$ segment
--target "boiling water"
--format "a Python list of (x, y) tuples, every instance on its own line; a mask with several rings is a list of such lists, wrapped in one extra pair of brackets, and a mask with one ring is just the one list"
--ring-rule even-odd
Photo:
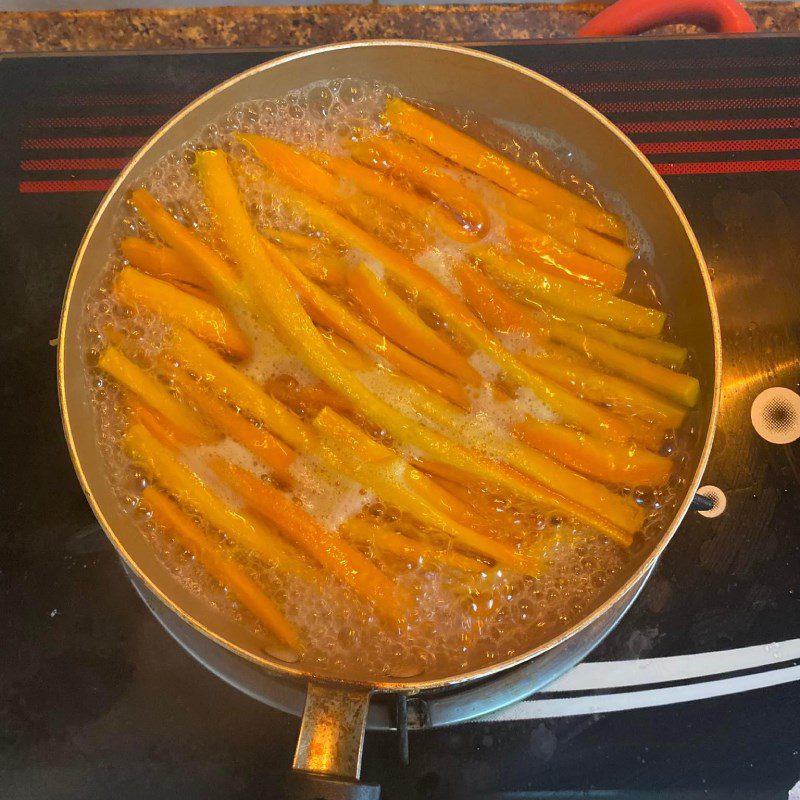
[[(469, 498), (499, 538), (520, 549), (541, 552), (548, 567), (537, 580), (487, 567), (475, 574), (382, 556), (382, 560), (400, 587), (415, 597), (415, 609), (401, 631), (390, 627), (339, 582), (321, 575), (312, 587), (300, 579), (287, 577), (244, 553), (245, 567), (268, 591), (299, 630), (307, 648), (302, 661), (307, 667), (346, 677), (442, 676), (510, 658), (551, 637), (583, 616), (660, 529), (662, 506), (669, 509), (680, 488), (678, 481), (658, 494), (638, 493), (637, 499), (654, 510), (634, 548), (627, 551), (592, 531), (569, 527), (556, 517), (524, 503), (513, 504), (484, 489), (473, 489)], [(349, 79), (315, 84), (281, 98), (238, 105), (178, 151), (163, 158), (143, 183), (182, 222), (190, 225), (224, 256), (225, 250), (216, 239), (191, 167), (196, 150), (221, 146), (239, 159), (238, 178), (250, 212), (259, 226), (309, 232), (304, 220), (296, 218), (281, 202), (280, 191), (232, 135), (237, 132), (259, 132), (289, 142), (345, 155), (342, 140), (356, 133), (381, 129), (380, 112), (393, 87)], [(146, 361), (159, 352), (164, 332), (158, 320), (117, 306), (110, 291), (111, 279), (123, 263), (114, 243), (106, 270), (87, 302), (86, 352), (100, 441), (122, 505), (129, 511), (169, 569), (222, 613), (233, 616), (269, 645), (270, 636), (163, 531), (153, 526), (138, 501), (146, 482), (121, 453), (119, 443), (124, 424), (119, 393), (96, 369), (96, 358), (105, 343), (108, 326), (126, 331), (138, 343), (134, 356)], [(292, 467), (297, 500), (331, 531), (355, 513), (381, 520), (399, 531), (442, 544), (441, 537), (381, 505), (371, 493), (328, 469), (312, 456), (300, 456)], [(448, 118), (502, 150), (552, 176), (585, 196), (594, 198), (596, 190), (575, 176), (572, 154), (560, 142), (548, 148), (538, 146), (536, 130), (510, 131), (508, 126), (453, 113)], [(315, 380), (271, 334), (240, 313), (237, 321), (254, 342), (254, 357), (241, 368), (259, 382), (280, 378), (302, 387)], [(474, 443), (527, 414), (550, 422), (558, 418), (527, 389), (513, 402), (498, 403), (488, 390), (473, 391)], [(267, 472), (246, 450), (228, 441), (214, 446), (184, 450), (184, 460), (236, 509), (240, 501), (206, 468), (206, 456), (216, 453), (261, 475)], [(460, 247), (433, 238), (414, 260), (454, 291), (459, 290), (451, 269), (466, 257)], [(118, 224), (119, 237), (134, 235), (152, 238), (145, 223), (127, 206)], [(475, 353), (469, 361), (488, 382), (499, 377), (495, 363)], [(506, 335), (503, 342), (511, 351), (534, 351), (536, 346), (524, 337)], [(428, 309), (420, 308), (420, 315), (444, 333), (449, 331)], [(382, 276), (382, 266), (367, 259), (368, 266)]]

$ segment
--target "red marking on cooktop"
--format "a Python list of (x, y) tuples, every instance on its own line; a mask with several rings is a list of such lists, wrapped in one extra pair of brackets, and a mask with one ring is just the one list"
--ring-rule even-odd
[(169, 115), (159, 114), (152, 115), (125, 116), (117, 115), (108, 115), (36, 118), (27, 123), (29, 128), (49, 128), (62, 127), (66, 128), (87, 127), (102, 127), (109, 126), (120, 127), (141, 126), (145, 125), (149, 126), (162, 124), (169, 119)]
[(800, 128), (800, 117), (783, 117), (781, 118), (750, 118), (699, 120), (676, 120), (632, 122), (619, 122), (618, 127), (625, 132), (630, 134), (643, 133), (687, 132), (698, 131), (720, 131)]
[(625, 101), (592, 103), (599, 111), (606, 113), (625, 113), (634, 112), (726, 110), (753, 109), (786, 108), (800, 107), (800, 96), (781, 97), (694, 99), (676, 99), (652, 101)]
[(570, 89), (577, 92), (610, 92), (662, 90), (705, 89), (733, 89), (800, 87), (800, 76), (763, 76), (761, 77), (726, 77), (675, 79), (657, 79), (637, 81), (594, 81), (569, 84)]
[(105, 192), (111, 185), (114, 179), (98, 179), (96, 180), (53, 180), (31, 181), (20, 181), (19, 186), (20, 193), (65, 193), (88, 192)]
[(146, 94), (108, 95), (101, 94), (97, 95), (78, 95), (67, 99), (70, 105), (91, 106), (142, 105), (179, 104), (184, 105), (195, 99), (197, 95), (189, 94), (177, 94), (173, 95), (165, 94)]
[(70, 137), (48, 138), (34, 138), (22, 140), (22, 150), (67, 149), (94, 149), (117, 148), (138, 148), (146, 142), (149, 137), (143, 136), (103, 136), (99, 137)]
[(655, 59), (644, 62), (638, 61), (620, 61), (616, 60), (587, 62), (574, 59), (565, 63), (548, 65), (548, 72), (573, 72), (630, 71), (642, 72), (646, 70), (664, 69), (668, 70), (727, 69), (739, 67), (766, 68), (790, 66), (800, 63), (800, 56), (792, 54), (784, 56), (752, 56), (705, 58), (691, 58), (678, 63), (673, 59)]
[(121, 169), (129, 162), (129, 157), (109, 157), (105, 158), (70, 158), (48, 159), (29, 159), (21, 161), (21, 168), (26, 171), (65, 171), (70, 170)]
[(776, 150), (794, 150), (800, 148), (800, 138), (781, 138), (776, 139), (753, 139), (731, 140), (659, 142), (644, 142), (637, 145), (644, 154), (649, 155), (684, 153), (710, 153)]
[(678, 163), (658, 163), (653, 165), (661, 175), (719, 174), (794, 171), (800, 171), (800, 159), (782, 159), (780, 160), (758, 160)]

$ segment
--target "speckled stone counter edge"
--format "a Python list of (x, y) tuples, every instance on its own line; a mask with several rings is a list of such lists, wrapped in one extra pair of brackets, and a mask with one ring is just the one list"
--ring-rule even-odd
[[(511, 4), (431, 6), (330, 5), (307, 7), (234, 7), (56, 12), (0, 12), (0, 53), (61, 52), (257, 47), (286, 47), (316, 45), (337, 41), (376, 38), (412, 38), (442, 41), (514, 41), (572, 36), (584, 22), (603, 9), (603, 4)], [(751, 3), (745, 4), (760, 31), (800, 32), (800, 3), (787, 3)], [(681, 33), (692, 30), (684, 26), (673, 26), (660, 32)]]

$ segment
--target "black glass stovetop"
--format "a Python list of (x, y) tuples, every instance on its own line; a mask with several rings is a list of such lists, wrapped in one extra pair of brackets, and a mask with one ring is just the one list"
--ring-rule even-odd
[[(412, 734), (410, 766), (401, 766), (392, 734), (368, 735), (363, 776), (384, 786), (385, 798), (786, 798), (800, 776), (800, 639), (800, 440), (782, 444), (800, 432), (800, 37), (704, 37), (695, 39), (541, 43), (487, 48), (564, 83), (612, 118), (657, 165), (686, 211), (712, 270), (723, 332), (724, 394), (717, 438), (704, 482), (725, 511), (712, 519), (690, 514), (635, 607), (589, 661), (546, 693), (490, 721)], [(240, 695), (199, 666), (166, 635), (139, 600), (83, 498), (63, 443), (56, 396), (54, 343), (62, 294), (75, 249), (103, 191), (138, 146), (178, 108), (209, 87), (275, 52), (228, 52), (150, 55), (7, 57), (0, 60), (0, 323), (2, 453), (0, 504), (0, 797), (11, 800), (275, 797), (293, 751), (299, 721)]]

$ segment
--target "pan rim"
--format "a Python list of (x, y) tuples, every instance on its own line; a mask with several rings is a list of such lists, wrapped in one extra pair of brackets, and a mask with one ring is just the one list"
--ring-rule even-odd
[[(525, 663), (562, 644), (602, 616), (649, 572), (677, 531), (699, 486), (711, 452), (719, 410), (722, 368), (721, 338), (718, 314), (709, 272), (695, 235), (683, 211), (669, 188), (652, 165), (625, 134), (603, 115), (578, 96), (541, 74), (501, 57), (459, 45), (407, 39), (376, 40), (329, 44), (290, 53), (252, 67), (211, 88), (179, 111), (157, 130), (136, 153), (105, 194), (84, 233), (71, 268), (62, 304), (58, 340), (57, 375), (60, 414), (71, 460), (82, 489), (97, 520), (122, 559), (156, 597), (185, 621), (223, 647), (277, 675), (378, 692), (416, 693), (452, 687), (485, 679)], [(687, 482), (683, 499), (646, 558), (620, 587), (579, 621), (549, 640), (513, 657), (466, 672), (430, 680), (353, 681), (316, 674), (271, 657), (258, 655), (227, 640), (196, 619), (158, 587), (130, 555), (117, 537), (95, 497), (85, 473), (75, 444), (66, 393), (65, 340), (70, 314), (78, 313), (72, 300), (78, 272), (94, 229), (141, 158), (155, 146), (165, 133), (216, 94), (251, 76), (298, 59), (313, 58), (318, 52), (375, 47), (409, 47), (449, 51), (463, 56), (491, 62), (543, 84), (567, 99), (608, 129), (643, 166), (669, 203), (690, 244), (703, 282), (712, 326), (714, 362), (713, 390), (706, 434), (694, 474)]]

